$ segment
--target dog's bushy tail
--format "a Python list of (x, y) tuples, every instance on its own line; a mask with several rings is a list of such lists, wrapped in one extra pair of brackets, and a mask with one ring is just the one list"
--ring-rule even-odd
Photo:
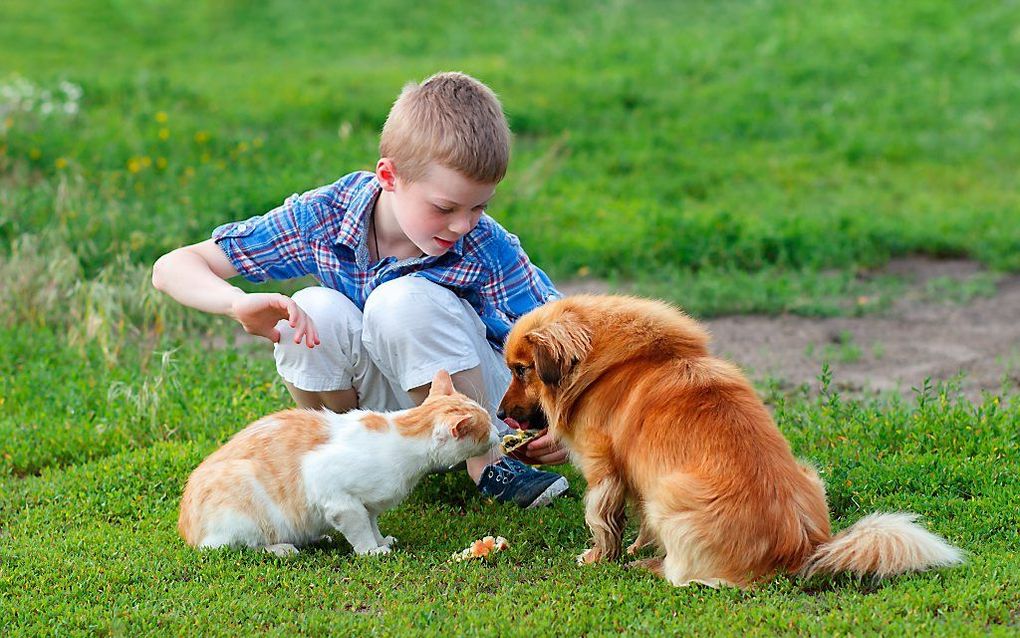
[(919, 516), (908, 513), (876, 513), (867, 516), (818, 547), (802, 569), (801, 574), (806, 577), (821, 573), (831, 574), (849, 572), (861, 577), (869, 575), (879, 578), (959, 564), (964, 560), (963, 552), (914, 522)]

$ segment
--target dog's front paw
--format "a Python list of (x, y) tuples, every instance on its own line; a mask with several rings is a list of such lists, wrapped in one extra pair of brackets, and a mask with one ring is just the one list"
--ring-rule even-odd
[(603, 557), (602, 551), (595, 547), (591, 547), (576, 557), (577, 563), (579, 565), (592, 564), (601, 561)]
[(397, 545), (398, 541), (397, 537), (391, 536), (386, 536), (383, 540), (383, 545), (391, 547)]
[(373, 555), (383, 555), (391, 553), (391, 548), (387, 545), (382, 545), (375, 548), (370, 549), (364, 554)]

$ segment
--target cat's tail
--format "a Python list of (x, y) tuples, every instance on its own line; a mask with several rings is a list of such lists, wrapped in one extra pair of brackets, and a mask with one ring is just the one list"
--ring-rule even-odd
[(876, 513), (865, 517), (849, 528), (818, 546), (801, 571), (802, 576), (809, 577), (815, 574), (849, 572), (858, 576), (871, 575), (878, 578), (960, 564), (964, 559), (963, 552), (914, 522), (919, 516), (908, 513)]

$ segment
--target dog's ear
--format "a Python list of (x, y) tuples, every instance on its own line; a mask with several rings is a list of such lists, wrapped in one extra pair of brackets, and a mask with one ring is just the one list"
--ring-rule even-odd
[(535, 368), (539, 378), (548, 385), (558, 386), (561, 380), (568, 375), (575, 365), (588, 354), (591, 346), (591, 334), (587, 327), (583, 325), (575, 314), (569, 312), (564, 314), (552, 323), (540, 327), (526, 335), (527, 340), (533, 345)]

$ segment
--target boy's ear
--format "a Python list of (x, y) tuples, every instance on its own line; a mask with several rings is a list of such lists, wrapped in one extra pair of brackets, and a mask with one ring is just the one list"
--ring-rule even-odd
[(440, 396), (445, 396), (454, 394), (455, 392), (451, 376), (446, 370), (439, 370), (435, 375), (431, 384), (430, 390), (428, 394), (429, 397)]
[(395, 189), (396, 175), (395, 163), (389, 158), (384, 157), (378, 160), (375, 173), (378, 180), (383, 189), (387, 191), (392, 191)]

